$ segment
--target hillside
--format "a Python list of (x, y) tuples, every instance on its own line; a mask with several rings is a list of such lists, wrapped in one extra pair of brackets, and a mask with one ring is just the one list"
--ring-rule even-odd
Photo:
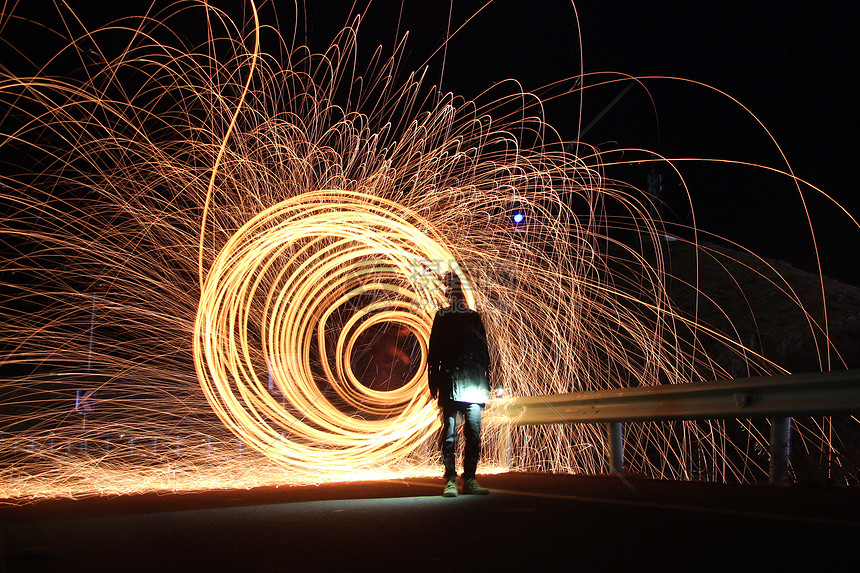
[[(823, 283), (816, 275), (799, 270), (784, 262), (758, 258), (751, 254), (712, 244), (700, 244), (698, 249), (680, 240), (662, 244), (667, 274), (667, 288), (671, 299), (682, 314), (697, 317), (698, 322), (734, 336), (746, 346), (794, 373), (831, 369), (860, 368), (860, 288), (824, 277)], [(734, 376), (746, 376), (746, 368), (740, 358), (712, 344), (708, 352)], [(652, 250), (645, 258), (652, 262), (656, 259)], [(826, 300), (827, 313), (825, 322), (822, 300)]]

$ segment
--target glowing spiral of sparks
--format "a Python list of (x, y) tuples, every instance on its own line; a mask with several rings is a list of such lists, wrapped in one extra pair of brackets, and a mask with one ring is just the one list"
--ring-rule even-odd
[[(229, 428), (260, 451), (286, 465), (313, 468), (365, 466), (399, 459), (421, 443), (438, 418), (425, 387), (426, 344), (435, 308), (440, 305), (437, 269), (427, 266), (454, 259), (449, 250), (420, 229), (430, 227), (418, 215), (392, 202), (362, 193), (333, 190), (307, 193), (268, 208), (238, 230), (219, 253), (204, 285), (196, 321), (195, 356), (198, 375), (210, 404)], [(383, 322), (401, 325), (413, 333), (421, 344), (421, 363), (407, 383), (393, 390), (375, 390), (362, 384), (351, 367), (356, 340), (370, 326)], [(249, 337), (249, 315), (260, 311), (263, 362), (255, 360)], [(353, 307), (350, 318), (334, 326), (337, 311), (346, 305)], [(285, 407), (267, 387), (267, 374), (289, 407)], [(374, 292), (371, 303), (355, 309), (354, 299)], [(339, 330), (333, 347), (327, 342), (327, 330)]]

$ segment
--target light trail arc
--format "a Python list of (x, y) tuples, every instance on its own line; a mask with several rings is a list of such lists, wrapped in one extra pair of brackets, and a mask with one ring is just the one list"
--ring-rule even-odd
[[(416, 213), (387, 199), (356, 191), (324, 190), (297, 195), (261, 212), (233, 234), (213, 262), (202, 289), (195, 330), (195, 364), (206, 397), (221, 421), (243, 440), (275, 459), (292, 466), (323, 467), (363, 466), (398, 461), (413, 451), (437, 425), (437, 413), (425, 387), (426, 344), (434, 312), (442, 302), (438, 273), (440, 264), (450, 270), (457, 268), (450, 250), (421, 230), (433, 227)], [(382, 323), (402, 326), (420, 341), (421, 358), (409, 381), (394, 390), (378, 390), (364, 386), (350, 366), (357, 339), (369, 328)], [(246, 332), (255, 312), (259, 312), (260, 348), (253, 348)], [(335, 317), (347, 304), (373, 294), (338, 325)], [(274, 389), (285, 397), (286, 407), (274, 397), (262, 379), (271, 375)]]

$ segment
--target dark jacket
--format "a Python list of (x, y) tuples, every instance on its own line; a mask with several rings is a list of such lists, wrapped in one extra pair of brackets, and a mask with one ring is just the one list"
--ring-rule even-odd
[(432, 394), (442, 400), (484, 404), (489, 400), (490, 384), (489, 376), (490, 362), (486, 332), (480, 316), (477, 312), (456, 304), (451, 307), (440, 309), (434, 318), (428, 349), (428, 383)]

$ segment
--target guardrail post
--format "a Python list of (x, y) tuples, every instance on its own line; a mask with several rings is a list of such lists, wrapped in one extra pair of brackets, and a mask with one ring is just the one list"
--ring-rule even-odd
[(624, 465), (624, 452), (623, 423), (619, 422), (609, 422), (607, 426), (609, 442), (609, 455), (610, 467), (613, 473), (619, 473), (623, 471)]
[(506, 468), (510, 468), (511, 452), (511, 431), (510, 426), (505, 425), (500, 428), (497, 447), (497, 457), (500, 467)]
[(788, 467), (790, 462), (791, 442), (791, 417), (778, 417), (771, 419), (770, 442), (770, 451), (769, 484), (773, 485), (778, 484), (784, 485), (788, 483), (789, 477)]

